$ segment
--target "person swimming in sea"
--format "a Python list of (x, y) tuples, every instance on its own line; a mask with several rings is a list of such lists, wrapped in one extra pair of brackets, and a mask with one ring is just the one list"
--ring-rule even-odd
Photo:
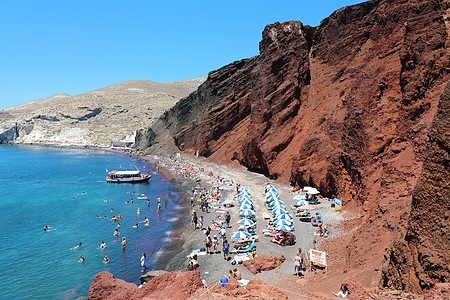
[(98, 248), (106, 248), (106, 245), (104, 241), (102, 241), (100, 247)]
[(116, 228), (113, 235), (117, 237), (121, 234), (120, 233), (117, 228)]
[(78, 261), (80, 263), (84, 263), (85, 259), (85, 258), (82, 254), (81, 257)]
[(138, 228), (139, 226), (137, 222), (133, 227), (134, 228)]
[(107, 256), (108, 255), (105, 255), (103, 261), (106, 265), (110, 260)]
[(162, 206), (160, 202), (159, 201), (157, 208), (158, 213), (161, 209), (162, 207)]
[(44, 227), (44, 231), (47, 231), (49, 228), (47, 225)]
[(123, 251), (124, 250), (125, 250), (127, 242), (125, 237), (122, 237), (122, 242), (121, 243)]
[(81, 241), (79, 244), (70, 249), (70, 250), (74, 250), (79, 248), (83, 246)]
[(137, 209), (137, 214), (140, 215), (140, 208)]

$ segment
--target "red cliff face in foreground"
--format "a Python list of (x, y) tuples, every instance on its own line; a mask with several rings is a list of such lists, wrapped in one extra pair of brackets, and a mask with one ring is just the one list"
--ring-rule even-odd
[[(427, 167), (421, 175), (424, 157), (432, 158), (427, 147), (435, 147), (432, 141), (437, 135), (429, 131), (437, 112), (439, 99), (450, 76), (448, 15), (450, 7), (449, 1), (439, 0), (374, 0), (340, 9), (313, 28), (296, 21), (268, 25), (264, 31), (258, 56), (233, 63), (210, 73), (206, 82), (188, 97), (180, 101), (151, 128), (138, 133), (137, 147), (148, 151), (174, 147), (191, 153), (197, 150), (213, 162), (228, 163), (234, 160), (247, 167), (293, 185), (314, 185), (326, 196), (337, 195), (346, 205), (362, 212), (362, 218), (352, 224), (353, 231), (326, 246), (337, 262), (329, 268), (339, 276), (343, 272), (369, 286), (379, 285), (405, 289), (416, 292), (429, 289), (437, 282), (449, 281), (448, 257), (449, 251), (448, 227), (439, 227), (438, 222), (448, 223), (448, 209), (441, 212), (439, 218), (427, 218), (434, 206), (440, 206), (446, 195), (445, 180), (435, 180), (433, 186), (427, 183), (435, 172), (448, 172), (448, 160), (440, 159), (441, 168)], [(448, 158), (448, 135), (446, 142), (434, 142)], [(439, 129), (449, 121), (442, 118), (433, 124)], [(439, 108), (445, 114), (446, 105)]]

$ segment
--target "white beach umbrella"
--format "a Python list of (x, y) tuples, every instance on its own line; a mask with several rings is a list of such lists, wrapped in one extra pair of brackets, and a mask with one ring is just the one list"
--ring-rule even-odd
[(239, 231), (232, 234), (234, 235), (230, 236), (234, 239), (239, 239), (249, 237), (251, 234), (245, 231)]
[(278, 209), (273, 209), (272, 212), (273, 214), (278, 215), (284, 214), (287, 213), (287, 210), (286, 210), (282, 208), (276, 208)]
[(277, 192), (278, 190), (279, 189), (273, 186), (272, 186), (268, 188), (267, 187), (267, 192), (272, 191), (273, 192)]
[(298, 200), (295, 205), (298, 206), (306, 205), (309, 203), (305, 200)]
[(249, 188), (245, 186), (241, 187), (239, 191), (241, 192), (245, 191), (249, 191)]
[(254, 204), (252, 200), (250, 199), (245, 199), (241, 201), (239, 201), (239, 203), (240, 205), (245, 204), (253, 205)]
[(278, 199), (279, 200), (275, 200), (269, 203), (272, 205), (284, 205), (284, 202), (283, 201)]
[(256, 214), (255, 213), (254, 211), (249, 209), (244, 209), (246, 210), (241, 210), (240, 213), (240, 215), (244, 216), (248, 216)]
[(255, 223), (251, 220), (246, 218), (244, 218), (237, 221), (237, 223), (241, 225), (247, 226), (247, 227), (255, 225), (253, 224)]
[(292, 224), (293, 223), (288, 220), (284, 219), (278, 219), (280, 220), (276, 220), (273, 222), (276, 226), (281, 225), (291, 226)]
[(240, 211), (245, 210), (252, 209), (253, 207), (252, 205), (248, 204), (242, 204), (239, 206), (239, 210), (242, 210)]
[(285, 219), (286, 220), (292, 221), (293, 219), (293, 218), (290, 214), (286, 213), (284, 214), (277, 215), (274, 219), (274, 223), (277, 220)]
[(269, 196), (267, 196), (266, 199), (270, 201), (279, 200), (280, 200), (279, 196), (271, 195)]
[(243, 196), (238, 196), (240, 200), (249, 199), (250, 199), (252, 198), (248, 195), (241, 195)]
[(269, 196), (278, 197), (279, 197), (277, 193), (274, 191), (271, 190), (269, 191), (268, 192), (264, 194), (268, 199)]
[(278, 230), (286, 232), (292, 231), (292, 228), (289, 226), (283, 225), (279, 225), (275, 227), (275, 230)]

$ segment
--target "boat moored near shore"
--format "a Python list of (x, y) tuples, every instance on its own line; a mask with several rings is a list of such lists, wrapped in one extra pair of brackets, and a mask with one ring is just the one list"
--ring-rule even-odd
[(148, 173), (142, 173), (138, 170), (134, 171), (120, 171), (116, 170), (109, 172), (109, 174), (106, 178), (107, 183), (137, 183), (148, 182), (151, 177), (152, 176)]

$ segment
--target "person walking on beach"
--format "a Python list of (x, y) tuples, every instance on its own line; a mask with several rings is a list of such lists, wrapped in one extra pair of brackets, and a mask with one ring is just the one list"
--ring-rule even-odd
[(203, 225), (204, 221), (203, 216), (200, 216), (199, 220), (198, 221), (200, 230), (203, 229)]
[(223, 242), (226, 237), (226, 229), (222, 226), (219, 232), (220, 232), (221, 240), (222, 238), (222, 244)]
[(227, 227), (228, 227), (230, 226), (231, 216), (229, 212), (230, 211), (227, 211), (225, 216), (226, 224), (227, 222)]
[(215, 254), (217, 253), (218, 242), (219, 243), (218, 239), (216, 235), (214, 235), (213, 239), (212, 243), (213, 242), (214, 255)]
[(211, 254), (211, 249), (212, 241), (210, 236), (208, 234), (205, 239), (205, 247), (208, 254)]
[(142, 269), (142, 273), (145, 273), (147, 264), (146, 254), (144, 253), (142, 253), (142, 255), (140, 259), (140, 261)]
[(225, 238), (222, 245), (223, 247), (223, 252), (224, 258), (227, 262), (228, 260), (229, 248), (229, 244), (226, 238)]

